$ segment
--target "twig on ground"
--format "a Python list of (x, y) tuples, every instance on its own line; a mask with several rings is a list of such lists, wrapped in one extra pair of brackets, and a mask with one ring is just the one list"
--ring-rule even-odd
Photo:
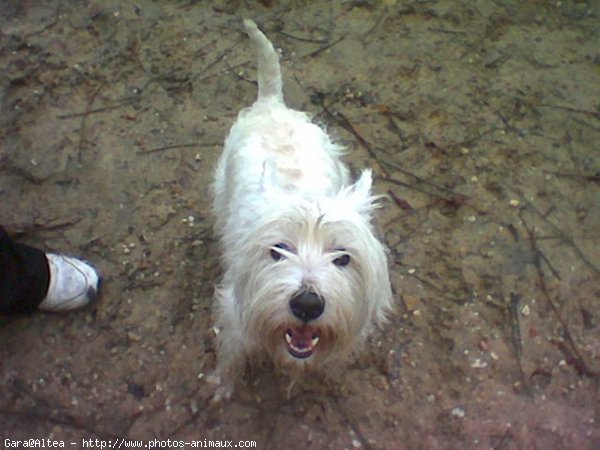
[(566, 106), (546, 104), (540, 104), (539, 107), (554, 109), (576, 113), (583, 114), (600, 120), (600, 112), (584, 110), (577, 108)]
[(543, 172), (547, 174), (552, 175), (559, 177), (568, 178), (573, 179), (579, 181), (579, 180), (583, 181), (596, 183), (600, 183), (600, 172), (590, 175), (570, 173), (551, 171), (544, 170)]
[(13, 416), (18, 418), (23, 423), (39, 423), (41, 422), (51, 424), (62, 427), (85, 432), (87, 436), (102, 438), (109, 441), (118, 437), (119, 436), (109, 433), (102, 433), (92, 428), (80, 419), (73, 416), (68, 416), (64, 418), (54, 417), (53, 416), (41, 413), (29, 411), (10, 410), (8, 409), (0, 408), (0, 415)]
[(135, 153), (139, 155), (156, 153), (169, 150), (182, 148), (205, 147), (217, 146), (222, 145), (219, 143), (190, 143), (186, 144), (176, 144), (159, 147), (146, 150), (140, 150)]
[(189, 79), (190, 83), (197, 81), (201, 81), (207, 78), (214, 76), (215, 75), (211, 75), (206, 77), (200, 78), (200, 76), (204, 74), (219, 63), (238, 45), (244, 40), (240, 38), (229, 47), (224, 50), (220, 53), (219, 53), (215, 59), (196, 74)]
[(323, 102), (321, 105), (326, 115), (337, 124), (352, 134), (362, 147), (366, 150), (369, 155), (377, 165), (380, 170), (385, 176), (387, 178), (392, 178), (388, 170), (387, 170), (379, 159), (370, 143), (360, 134), (346, 116), (340, 112), (332, 113)]
[(570, 246), (577, 255), (583, 262), (595, 275), (600, 276), (600, 270), (591, 262), (587, 258), (575, 243), (572, 238), (568, 236), (555, 224), (550, 220), (529, 201), (525, 197), (522, 193), (505, 184), (505, 187), (517, 195), (525, 208), (532, 211), (542, 219), (547, 224), (548, 224), (559, 237)]
[(114, 105), (93, 109), (89, 109), (85, 111), (58, 115), (57, 118), (62, 119), (69, 119), (87, 116), (93, 114), (107, 112), (117, 109), (121, 108), (127, 105), (133, 101), (133, 97), (128, 97), (118, 101)]
[(331, 48), (346, 38), (346, 35), (344, 35), (339, 38), (307, 54), (302, 56), (301, 58), (314, 57), (323, 52)]
[(319, 39), (307, 38), (293, 35), (280, 30), (276, 30), (276, 32), (287, 38), (303, 42), (319, 44), (328, 44), (330, 40), (326, 39)]
[(87, 119), (90, 110), (97, 96), (101, 91), (104, 87), (105, 83), (101, 83), (98, 87), (92, 94), (87, 104), (85, 114), (82, 115), (81, 123), (79, 131), (79, 139), (77, 147), (78, 161), (80, 163), (82, 162), (83, 154), (83, 150), (85, 146), (85, 142), (87, 123)]
[(538, 277), (538, 283), (544, 297), (548, 303), (553, 313), (557, 319), (561, 327), (563, 337), (569, 348), (562, 347), (561, 350), (568, 353), (571, 357), (571, 362), (580, 374), (591, 378), (598, 379), (600, 375), (594, 372), (588, 367), (579, 350), (571, 334), (568, 326), (561, 314), (560, 310), (552, 299), (547, 288), (545, 275), (541, 263), (541, 253), (537, 245), (536, 237), (534, 233), (520, 213), (520, 220), (529, 237), (529, 241), (533, 255), (533, 261)]
[(519, 309), (518, 307), (521, 299), (521, 295), (516, 293), (510, 293), (510, 302), (508, 307), (511, 329), (511, 339), (520, 376), (524, 389), (527, 394), (531, 394), (531, 388), (523, 368), (522, 359), (523, 351), (521, 329), (519, 319)]
[(33, 184), (37, 185), (41, 184), (45, 178), (37, 177), (25, 169), (17, 166), (13, 164), (9, 161), (2, 161), (2, 166), (0, 166), (0, 172), (4, 172), (12, 175), (20, 177), (24, 179)]
[(512, 431), (514, 428), (514, 426), (508, 426), (504, 434), (501, 436), (499, 441), (493, 448), (493, 450), (500, 450), (504, 448), (510, 441), (513, 438)]
[(37, 233), (41, 231), (52, 231), (70, 227), (78, 223), (83, 219), (77, 218), (72, 220), (64, 222), (55, 223), (55, 224), (50, 223), (32, 224), (7, 224), (5, 227), (9, 236), (21, 236), (33, 234)]
[(401, 209), (407, 211), (409, 211), (414, 210), (413, 209), (409, 202), (405, 200), (398, 197), (392, 190), (388, 190), (387, 192), (397, 206)]
[(427, 31), (438, 33), (448, 34), (457, 35), (467, 35), (467, 32), (459, 30), (452, 30), (440, 28), (433, 27), (429, 27)]

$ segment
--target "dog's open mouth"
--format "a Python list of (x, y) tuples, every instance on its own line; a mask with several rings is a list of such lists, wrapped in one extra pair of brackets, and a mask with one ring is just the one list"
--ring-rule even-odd
[(303, 325), (301, 326), (288, 328), (285, 334), (285, 339), (288, 351), (293, 357), (302, 359), (310, 357), (318, 344), (320, 339), (318, 329), (315, 328), (308, 325)]

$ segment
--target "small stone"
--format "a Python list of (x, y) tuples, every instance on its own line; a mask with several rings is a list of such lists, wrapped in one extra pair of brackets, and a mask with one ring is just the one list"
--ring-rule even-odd
[(417, 310), (419, 305), (420, 305), (420, 301), (416, 296), (408, 295), (410, 294), (405, 294), (402, 298), (404, 304), (407, 310), (411, 312)]
[(373, 379), (373, 384), (376, 388), (380, 390), (385, 391), (389, 389), (389, 384), (385, 376), (378, 376)]
[(451, 412), (452, 416), (460, 418), (463, 418), (465, 415), (465, 410), (459, 407), (455, 407)]
[(488, 366), (487, 362), (483, 361), (481, 361), (478, 357), (471, 365), (471, 367), (476, 368), (484, 368)]
[(127, 335), (128, 339), (132, 341), (137, 342), (141, 341), (142, 337), (138, 334), (133, 332), (128, 332)]
[(515, 199), (511, 199), (509, 202), (509, 205), (512, 207), (518, 207), (520, 204), (519, 200)]

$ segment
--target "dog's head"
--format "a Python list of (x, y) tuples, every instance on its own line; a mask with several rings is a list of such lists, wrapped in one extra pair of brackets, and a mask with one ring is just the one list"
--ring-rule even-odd
[(309, 199), (285, 195), (280, 198), (273, 196), (273, 215), (266, 218), (246, 242), (239, 243), (237, 257), (229, 261), (236, 274), (237, 280), (235, 296), (240, 303), (242, 334), (247, 337), (249, 345), (267, 350), (276, 362), (303, 367), (321, 365), (327, 361), (346, 356), (366, 337), (375, 324), (383, 320), (392, 303), (392, 297), (384, 248), (374, 235), (371, 224), (372, 211), (376, 206), (375, 199), (371, 194), (371, 172), (365, 170), (359, 180), (353, 185), (326, 199)]

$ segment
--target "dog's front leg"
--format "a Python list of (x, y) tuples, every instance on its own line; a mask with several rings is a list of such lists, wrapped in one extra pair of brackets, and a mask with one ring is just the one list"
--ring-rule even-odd
[(217, 388), (213, 397), (213, 402), (224, 401), (229, 400), (233, 392), (236, 379), (241, 376), (245, 367), (245, 358), (243, 341), (240, 331), (240, 325), (234, 310), (233, 288), (222, 287), (217, 290), (218, 303), (216, 332), (217, 350), (217, 366), (214, 374), (207, 379), (212, 384)]

